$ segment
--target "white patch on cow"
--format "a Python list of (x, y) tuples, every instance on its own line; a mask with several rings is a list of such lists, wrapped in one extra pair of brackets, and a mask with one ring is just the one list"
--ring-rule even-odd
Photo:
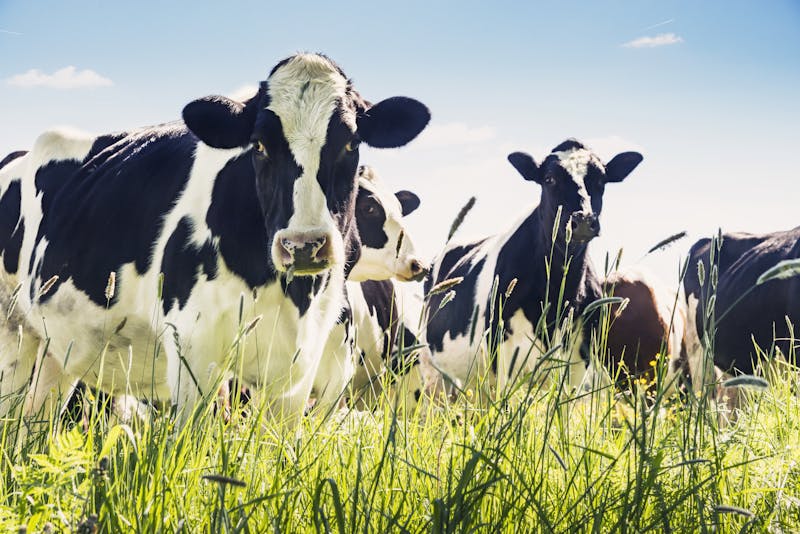
[[(354, 351), (352, 325), (338, 322), (331, 331), (326, 342), (314, 382), (311, 395), (316, 398), (315, 409), (321, 413), (325, 414), (343, 398), (355, 372), (357, 356)], [(350, 293), (348, 297), (352, 298)]]
[[(317, 179), (320, 163), (321, 151), (327, 140), (327, 129), (332, 114), (337, 111), (338, 103), (346, 98), (347, 81), (329, 61), (321, 56), (301, 54), (294, 57), (272, 74), (268, 81), (270, 102), (268, 108), (279, 117), (285, 137), (296, 162), (302, 167), (302, 175), (295, 181), (293, 194), (294, 209), (286, 229), (296, 232), (322, 231), (333, 237), (331, 262), (338, 265), (344, 261), (344, 244), (327, 206), (327, 199)], [(352, 110), (344, 109), (341, 113), (342, 120), (355, 132), (356, 128), (356, 117)], [(282, 261), (275, 261), (275, 265), (282, 266)]]
[(585, 178), (588, 172), (589, 164), (593, 163), (600, 168), (603, 168), (602, 164), (590, 150), (573, 148), (568, 150), (553, 153), (558, 156), (560, 165), (567, 171), (577, 186), (580, 199), (581, 212), (587, 214), (592, 213), (591, 200), (585, 185)]
[(352, 281), (383, 280), (395, 277), (401, 280), (409, 281), (418, 273), (413, 270), (412, 266), (414, 262), (420, 263), (415, 252), (415, 247), (403, 221), (402, 207), (395, 194), (388, 189), (371, 167), (365, 166), (358, 183), (359, 188), (370, 192), (382, 207), (385, 213), (385, 220), (382, 228), (387, 237), (387, 243), (379, 249), (372, 248), (366, 245), (362, 245), (360, 258), (350, 271), (348, 279)]
[(33, 148), (28, 154), (33, 168), (38, 168), (51, 161), (60, 161), (67, 160), (84, 161), (97, 137), (78, 130), (62, 127), (42, 133), (35, 142)]

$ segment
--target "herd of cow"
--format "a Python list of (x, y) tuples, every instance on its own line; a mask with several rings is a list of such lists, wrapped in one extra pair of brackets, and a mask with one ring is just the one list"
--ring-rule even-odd
[[(637, 152), (620, 153), (605, 164), (582, 143), (570, 139), (556, 146), (541, 164), (519, 151), (507, 158), (523, 178), (541, 186), (539, 205), (503, 233), (472, 242), (449, 245), (430, 266), (418, 257), (401, 219), (420, 205), (411, 191), (388, 192), (372, 168), (359, 164), (359, 143), (380, 148), (403, 147), (429, 124), (429, 110), (417, 100), (397, 96), (373, 104), (361, 97), (336, 63), (318, 54), (298, 54), (278, 63), (251, 98), (241, 101), (214, 95), (186, 104), (181, 121), (96, 137), (61, 131), (43, 133), (28, 152), (13, 152), (0, 163), (0, 302), (6, 317), (0, 332), (0, 418), (17, 406), (28, 416), (59, 410), (81, 381), (110, 394), (173, 402), (183, 420), (200, 400), (226, 397), (229, 379), (263, 397), (273, 416), (294, 424), (315, 401), (314, 410), (328, 410), (361, 392), (374, 392), (385, 374), (401, 378), (410, 403), (443, 385), (453, 392), (472, 386), (483, 376), (500, 392), (551, 361), (561, 361), (570, 387), (580, 387), (601, 374), (590, 354), (597, 351), (602, 299), (611, 293), (626, 299), (605, 299), (612, 320), (602, 360), (635, 376), (649, 371), (656, 354), (666, 355), (671, 383), (699, 387), (716, 379), (705, 376), (707, 354), (721, 371), (753, 373), (754, 344), (793, 355), (793, 324), (800, 324), (800, 280), (782, 276), (751, 289), (765, 269), (800, 256), (800, 229), (766, 235), (726, 234), (721, 241), (702, 240), (692, 247), (684, 284), (686, 300), (675, 298), (644, 274), (632, 271), (599, 277), (587, 254), (587, 245), (598, 233), (605, 185), (624, 180), (643, 159)], [(423, 322), (404, 321), (395, 281), (426, 280)]]

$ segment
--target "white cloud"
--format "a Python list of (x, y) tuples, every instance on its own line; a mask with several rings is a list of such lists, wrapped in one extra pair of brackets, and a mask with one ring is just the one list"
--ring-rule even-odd
[(420, 135), (418, 139), (414, 141), (413, 148), (438, 148), (465, 145), (470, 145), (487, 141), (494, 138), (497, 135), (495, 129), (489, 126), (472, 127), (462, 122), (455, 122), (451, 123), (431, 123)]
[(649, 48), (677, 44), (683, 42), (683, 38), (673, 33), (663, 33), (655, 36), (646, 36), (638, 38), (623, 44), (622, 47), (635, 48)]
[(44, 73), (38, 69), (32, 69), (24, 73), (15, 75), (6, 80), (8, 85), (20, 87), (45, 87), (59, 89), (70, 89), (100, 87), (105, 87), (114, 85), (112, 81), (89, 69), (79, 71), (73, 66), (68, 66), (58, 70), (51, 74)]

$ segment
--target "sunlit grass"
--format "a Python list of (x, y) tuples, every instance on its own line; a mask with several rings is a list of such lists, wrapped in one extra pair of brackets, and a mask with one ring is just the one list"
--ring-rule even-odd
[(773, 382), (766, 391), (752, 390), (735, 422), (720, 428), (711, 412), (699, 412), (697, 402), (643, 402), (643, 395), (598, 394), (591, 400), (567, 400), (552, 387), (475, 406), (467, 397), (449, 403), (427, 404), (403, 419), (386, 402), (374, 413), (343, 411), (325, 421), (310, 416), (298, 432), (287, 432), (264, 418), (235, 416), (230, 424), (203, 413), (180, 432), (165, 415), (130, 426), (111, 423), (96, 413), (88, 427), (30, 435), (18, 452), (4, 436), (1, 473), (0, 524), (5, 532), (27, 526), (28, 532), (74, 530), (96, 521), (103, 531), (261, 532), (266, 531), (412, 532), (629, 531), (738, 531), (747, 525), (755, 530), (796, 531), (800, 526), (798, 462), (800, 458), (800, 407), (789, 380)]

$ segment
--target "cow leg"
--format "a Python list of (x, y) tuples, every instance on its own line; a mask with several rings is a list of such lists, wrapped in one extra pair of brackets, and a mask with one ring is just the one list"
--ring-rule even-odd
[(343, 331), (343, 325), (337, 324), (333, 332), (328, 338), (315, 377), (313, 389), (316, 400), (314, 411), (323, 415), (329, 414), (335, 406), (343, 400), (345, 391), (350, 383), (355, 373), (354, 351), (353, 338)]
[(25, 396), (36, 362), (36, 356), (40, 343), (38, 338), (29, 332), (17, 331), (7, 322), (5, 327), (0, 328), (0, 436), (4, 432), (4, 428), (7, 424), (10, 428), (19, 425), (18, 417), (24, 408)]
[(74, 388), (74, 380), (66, 374), (61, 362), (45, 351), (45, 345), (43, 341), (39, 347), (36, 362), (24, 406), (24, 413), (29, 423), (38, 422), (48, 426), (54, 418), (54, 414), (58, 414), (64, 402), (71, 394)]

